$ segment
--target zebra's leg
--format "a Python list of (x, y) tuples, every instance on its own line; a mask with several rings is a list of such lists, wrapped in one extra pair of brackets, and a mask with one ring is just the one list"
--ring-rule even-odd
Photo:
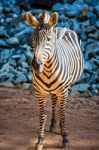
[(62, 147), (65, 148), (66, 148), (66, 147), (68, 144), (68, 142), (66, 130), (66, 104), (68, 93), (68, 91), (65, 91), (65, 93), (62, 92), (60, 96), (58, 96), (59, 108), (60, 122), (61, 134), (63, 139), (62, 143)]
[(45, 104), (46, 102), (44, 97), (41, 97), (41, 95), (37, 95), (39, 96), (36, 96), (39, 104), (40, 113), (39, 117), (40, 123), (40, 127), (39, 131), (38, 142), (36, 144), (36, 150), (42, 150), (43, 148), (44, 134), (44, 129), (46, 118), (45, 108), (44, 110), (45, 106)]
[(50, 128), (50, 132), (54, 132), (55, 127), (56, 123), (56, 117), (55, 112), (56, 114), (56, 108), (57, 96), (54, 94), (51, 95), (52, 105), (52, 116)]

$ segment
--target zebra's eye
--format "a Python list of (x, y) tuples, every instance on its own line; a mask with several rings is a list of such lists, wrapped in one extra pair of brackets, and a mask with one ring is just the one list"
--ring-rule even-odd
[(47, 41), (50, 41), (50, 38), (47, 38)]

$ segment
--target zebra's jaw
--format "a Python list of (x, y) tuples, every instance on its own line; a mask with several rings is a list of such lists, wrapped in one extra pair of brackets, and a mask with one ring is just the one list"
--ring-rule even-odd
[(35, 67), (33, 65), (33, 70), (35, 73), (36, 74), (43, 74), (43, 70), (44, 66), (43, 64), (41, 65), (39, 65)]
[(42, 74), (43, 72), (44, 65), (43, 64), (39, 66), (39, 73)]
[(35, 56), (32, 61), (32, 63), (33, 71), (37, 74), (41, 74), (43, 72), (44, 64), (43, 63), (41, 64), (37, 63), (36, 58), (35, 60)]

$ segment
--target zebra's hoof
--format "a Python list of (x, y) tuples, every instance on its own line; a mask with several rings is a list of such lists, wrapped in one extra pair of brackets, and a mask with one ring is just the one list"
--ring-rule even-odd
[(43, 144), (36, 144), (35, 149), (36, 150), (43, 150)]
[(66, 140), (62, 142), (62, 148), (69, 148), (69, 144), (68, 140)]

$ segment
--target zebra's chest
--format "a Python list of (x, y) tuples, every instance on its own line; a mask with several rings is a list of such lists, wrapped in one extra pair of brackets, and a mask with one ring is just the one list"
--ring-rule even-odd
[(57, 76), (55, 73), (53, 74), (49, 76), (48, 76), (44, 74), (38, 75), (34, 75), (33, 77), (33, 81), (35, 87), (37, 87), (35, 88), (39, 90), (39, 92), (45, 95), (47, 95), (51, 93), (56, 94), (57, 94), (58, 90), (57, 88), (61, 83), (62, 82), (59, 77), (58, 79)]

